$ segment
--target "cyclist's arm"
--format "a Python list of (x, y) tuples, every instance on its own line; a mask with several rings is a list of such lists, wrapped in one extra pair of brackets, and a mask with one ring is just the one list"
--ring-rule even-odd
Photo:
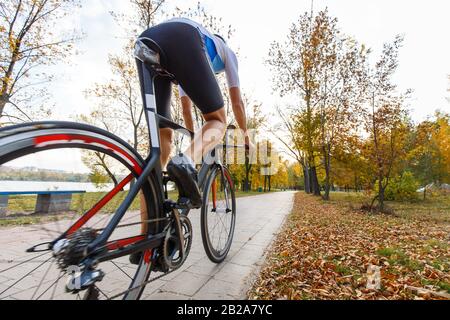
[(245, 142), (248, 146), (249, 144), (249, 139), (247, 133), (247, 120), (244, 103), (243, 102), (240, 89), (239, 87), (231, 87), (230, 89), (229, 87), (230, 98), (232, 105), (233, 112), (235, 116), (236, 121), (243, 132), (245, 136)]
[(225, 71), (229, 89), (230, 99), (232, 104), (233, 112), (235, 116), (237, 122), (245, 137), (245, 143), (248, 147), (252, 147), (248, 136), (247, 127), (247, 120), (246, 115), (245, 108), (241, 94), (240, 87), (240, 83), (238, 69), (238, 61), (235, 53), (230, 49), (226, 47), (226, 60)]
[(192, 113), (192, 107), (193, 105), (191, 99), (187, 96), (181, 96), (181, 104), (182, 106), (184, 123), (186, 128), (191, 131), (194, 132), (194, 127)]

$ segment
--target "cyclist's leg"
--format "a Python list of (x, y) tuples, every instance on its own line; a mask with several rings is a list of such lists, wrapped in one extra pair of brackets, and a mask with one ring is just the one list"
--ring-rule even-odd
[[(157, 112), (159, 115), (171, 120), (171, 106), (172, 84), (171, 80), (168, 78), (160, 76), (157, 76), (155, 80), (155, 93)], [(161, 165), (164, 169), (167, 163), (167, 162), (170, 155), (173, 138), (173, 130), (165, 126), (160, 125), (160, 129)]]
[(205, 123), (201, 131), (197, 132), (191, 144), (185, 152), (185, 154), (198, 163), (202, 162), (202, 157), (214, 147), (223, 137), (225, 133), (227, 120), (226, 118), (225, 107), (218, 110), (204, 115)]
[(161, 162), (161, 166), (164, 170), (168, 162), (172, 148), (173, 140), (173, 136), (174, 134), (172, 129), (168, 128), (161, 128), (160, 130), (161, 150), (161, 157), (160, 155)]

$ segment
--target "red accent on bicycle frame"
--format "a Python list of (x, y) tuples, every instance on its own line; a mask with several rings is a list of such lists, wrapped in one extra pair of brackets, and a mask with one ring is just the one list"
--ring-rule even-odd
[(131, 174), (123, 180), (113, 189), (106, 195), (93, 207), (85, 214), (67, 231), (67, 235), (71, 235), (78, 230), (84, 225), (96, 214), (119, 192), (133, 179), (133, 175)]
[(138, 236), (134, 237), (125, 239), (117, 240), (111, 242), (106, 245), (106, 247), (110, 250), (116, 250), (141, 241), (145, 240), (145, 236)]
[(212, 189), (213, 205), (213, 209), (216, 209), (217, 193), (217, 186), (215, 178), (212, 184)]
[(224, 170), (225, 175), (231, 188), (234, 189), (234, 186), (233, 181), (229, 175), (228, 171)]
[(64, 142), (77, 141), (82, 141), (87, 144), (93, 144), (93, 143), (102, 145), (109, 149), (110, 149), (119, 153), (130, 161), (133, 165), (134, 169), (138, 174), (142, 174), (142, 169), (135, 159), (128, 154), (128, 153), (121, 149), (117, 146), (109, 142), (96, 138), (88, 136), (81, 135), (65, 134), (54, 134), (56, 135), (41, 136), (34, 139), (35, 146), (46, 143), (60, 141)]
[(144, 254), (144, 262), (148, 264), (149, 263), (151, 262), (152, 252), (153, 252), (152, 249), (148, 249), (150, 250), (146, 250)]

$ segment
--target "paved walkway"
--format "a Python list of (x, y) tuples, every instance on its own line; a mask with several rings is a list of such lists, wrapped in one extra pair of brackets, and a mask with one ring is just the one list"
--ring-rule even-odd
[(198, 300), (221, 300), (244, 299), (253, 279), (257, 274), (264, 259), (264, 255), (281, 226), (286, 216), (292, 211), (294, 192), (284, 192), (237, 199), (237, 217), (235, 235), (229, 255), (224, 263), (218, 265), (209, 261), (204, 251), (201, 239), (199, 223), (200, 218), (198, 212), (192, 212), (190, 216), (194, 229), (194, 237), (191, 252), (184, 265), (181, 269), (150, 285), (146, 288), (143, 298), (159, 300), (191, 299)]
[[(142, 297), (144, 299), (197, 299), (216, 300), (239, 299), (245, 298), (253, 277), (257, 274), (267, 248), (280, 228), (286, 216), (291, 211), (294, 192), (283, 192), (237, 199), (237, 217), (234, 241), (226, 261), (219, 265), (210, 262), (204, 251), (201, 239), (199, 210), (189, 214), (194, 229), (192, 249), (184, 265), (177, 271), (147, 285)], [(26, 249), (33, 245), (47, 241), (70, 226), (70, 220), (63, 220), (49, 222), (41, 225), (6, 228), (0, 228), (0, 283), (0, 299), (69, 299), (77, 297), (64, 293), (65, 281), (60, 277), (64, 276), (53, 262), (51, 254), (31, 254), (34, 261), (9, 268), (19, 262), (30, 259), (30, 254), (25, 253)], [(136, 267), (130, 264), (127, 256), (110, 262), (102, 264), (101, 269), (107, 274), (102, 282), (102, 292), (109, 297), (122, 291), (129, 285), (130, 277), (136, 272)], [(118, 239), (137, 234), (140, 229), (140, 225), (132, 227), (119, 229), (116, 235)], [(96, 228), (106, 224), (110, 216), (101, 215), (94, 218), (92, 222)], [(129, 222), (138, 221), (139, 212), (130, 212)], [(23, 277), (22, 281), (16, 282), (19, 277)], [(13, 261), (11, 257), (18, 259)]]

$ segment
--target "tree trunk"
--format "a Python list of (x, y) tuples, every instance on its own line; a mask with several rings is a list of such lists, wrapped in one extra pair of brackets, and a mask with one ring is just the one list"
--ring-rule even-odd
[(305, 191), (307, 194), (311, 194), (312, 193), (311, 188), (310, 180), (309, 169), (310, 168), (306, 167), (303, 169), (304, 173), (304, 179)]
[(111, 171), (108, 166), (105, 162), (104, 159), (105, 155), (102, 156), (102, 155), (96, 152), (96, 156), (99, 158), (100, 162), (100, 166), (105, 170), (107, 174), (111, 179), (113, 181), (115, 188), (119, 183), (115, 176)]
[(321, 196), (321, 193), (319, 184), (317, 176), (317, 172), (316, 167), (312, 167), (311, 169), (310, 167), (310, 176), (311, 190), (315, 196)]
[(3, 117), (4, 109), (8, 101), (8, 97), (5, 95), (0, 95), (0, 120)]
[(329, 178), (326, 178), (325, 188), (324, 192), (325, 191), (323, 196), (323, 200), (328, 201), (330, 200), (330, 193), (331, 187), (329, 182)]
[(330, 195), (329, 197), (331, 185), (330, 184), (330, 159), (330, 148), (329, 144), (325, 147), (323, 147), (323, 154), (326, 177), (325, 178), (325, 193), (323, 197), (324, 200), (326, 201), (330, 200)]
[(379, 204), (379, 208), (378, 208), (381, 213), (384, 209), (384, 205), (385, 189), (383, 186), (382, 176), (380, 177), (379, 178), (379, 193), (378, 198)]
[(246, 192), (250, 191), (250, 183), (249, 179), (251, 168), (252, 170), (252, 166), (250, 163), (249, 158), (250, 157), (246, 156), (245, 163), (245, 179), (243, 189), (244, 187), (244, 192)]
[(108, 175), (112, 180), (114, 184), (115, 188), (118, 184), (118, 182), (114, 174), (106, 167), (105, 168), (105, 169)]

